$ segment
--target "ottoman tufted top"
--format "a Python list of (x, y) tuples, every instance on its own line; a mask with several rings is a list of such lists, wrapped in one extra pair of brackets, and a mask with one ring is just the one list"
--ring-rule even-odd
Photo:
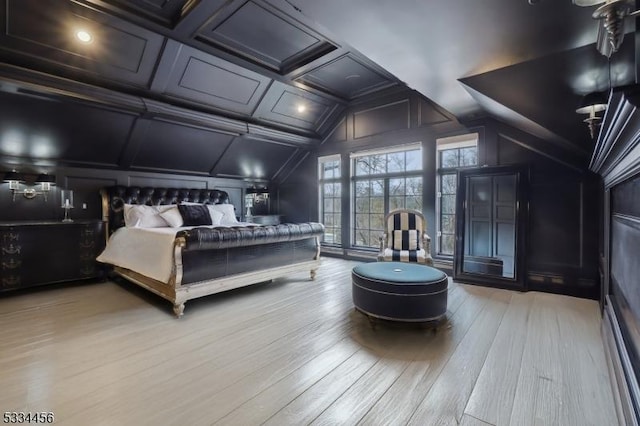
[(446, 279), (446, 274), (440, 270), (424, 265), (412, 263), (400, 262), (374, 262), (359, 265), (353, 268), (353, 273), (358, 275), (364, 278), (391, 283), (414, 284), (422, 284), (436, 282)]

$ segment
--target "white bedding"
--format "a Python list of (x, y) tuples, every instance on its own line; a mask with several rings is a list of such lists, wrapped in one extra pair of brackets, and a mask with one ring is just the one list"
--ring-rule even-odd
[[(110, 264), (131, 270), (161, 282), (168, 283), (171, 276), (173, 264), (173, 244), (177, 231), (191, 229), (195, 227), (166, 228), (148, 228), (122, 227), (115, 231), (110, 238), (104, 251), (98, 256), (97, 261)], [(256, 224), (244, 222), (240, 222), (233, 225), (217, 225), (216, 227), (261, 226)]]

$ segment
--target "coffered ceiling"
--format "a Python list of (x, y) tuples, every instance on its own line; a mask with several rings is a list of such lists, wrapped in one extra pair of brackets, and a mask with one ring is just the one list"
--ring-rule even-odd
[[(629, 35), (610, 63), (595, 50), (596, 27), (589, 8), (574, 7), (570, 1), (543, 1), (533, 6), (524, 0), (489, 0), (475, 3), (464, 0), (411, 1), (327, 0), (0, 0), (0, 102), (23, 112), (0, 116), (0, 154), (21, 161), (57, 161), (63, 163), (273, 180), (283, 177), (341, 121), (347, 106), (406, 85), (432, 100), (418, 113), (425, 123), (438, 122), (442, 115), (437, 103), (465, 123), (489, 115), (521, 128), (579, 156), (587, 157), (591, 147), (589, 135), (574, 107), (584, 93), (635, 82), (635, 38)], [(29, 138), (34, 127), (47, 149), (12, 150), (17, 133)]]
[[(21, 111), (24, 117), (0, 118), (2, 134), (15, 134), (15, 128), (41, 127), (49, 137), (51, 152), (63, 154), (70, 143), (76, 152), (59, 158), (64, 163), (183, 172), (270, 180), (282, 175), (327, 134), (340, 119), (350, 101), (403, 83), (348, 45), (330, 38), (285, 1), (273, 0), (0, 0), (0, 66), (0, 88), (4, 102), (34, 103), (34, 110), (46, 111), (47, 119), (30, 115), (28, 104)], [(90, 141), (91, 155), (77, 157), (91, 129), (78, 125), (83, 131), (73, 133), (60, 110), (72, 100), (75, 117), (94, 117), (103, 114), (106, 128), (117, 127), (119, 133), (105, 132), (116, 140), (108, 149)], [(206, 154), (189, 159), (185, 150)], [(0, 148), (7, 157), (17, 155), (4, 148), (5, 142)], [(251, 152), (238, 157), (237, 153), (249, 147)], [(53, 157), (35, 158), (31, 155), (27, 160), (49, 160)], [(79, 31), (84, 31), (85, 41), (79, 40)], [(50, 100), (60, 102), (54, 108)]]

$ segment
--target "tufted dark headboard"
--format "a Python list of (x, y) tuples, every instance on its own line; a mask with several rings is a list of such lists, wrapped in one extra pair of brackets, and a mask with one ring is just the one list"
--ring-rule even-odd
[(229, 196), (227, 192), (213, 189), (187, 189), (165, 188), (139, 187), (112, 186), (101, 189), (102, 200), (103, 220), (107, 220), (107, 237), (113, 232), (119, 228), (124, 226), (124, 204), (166, 205), (169, 204), (176, 204), (184, 201), (189, 202), (194, 202), (206, 204), (224, 204), (229, 203)]

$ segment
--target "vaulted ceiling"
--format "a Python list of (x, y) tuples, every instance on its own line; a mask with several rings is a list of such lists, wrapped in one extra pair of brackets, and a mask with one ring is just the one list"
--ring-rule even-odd
[[(627, 34), (620, 51), (611, 57), (611, 82), (608, 59), (596, 50), (598, 23), (591, 17), (596, 7), (580, 7), (573, 5), (571, 0), (485, 0), (481, 1), (451, 0), (414, 1), (326, 0), (291, 0), (301, 14), (322, 24), (411, 87), (440, 105), (463, 121), (490, 115), (583, 156), (590, 153), (593, 145), (582, 116), (574, 113), (582, 95), (634, 83), (636, 78), (635, 37)], [(627, 18), (626, 32), (634, 32), (634, 19)]]
[[(286, 2), (255, 0), (222, 1), (158, 0), (1, 0), (0, 69), (0, 102), (12, 110), (0, 118), (0, 152), (18, 163), (25, 159), (45, 164), (47, 159), (64, 163), (270, 180), (282, 178), (334, 127), (350, 101), (401, 84), (395, 77), (353, 49), (322, 34)], [(77, 31), (85, 31), (90, 40), (81, 42)]]
[[(588, 130), (574, 110), (582, 94), (635, 82), (635, 39), (629, 35), (610, 63), (595, 50), (596, 24), (591, 17), (592, 9), (573, 6), (570, 1), (544, 1), (532, 6), (524, 0), (440, 0), (411, 2), (355, 0), (0, 0), (0, 104), (4, 112), (0, 117), (0, 154), (14, 163), (64, 164), (188, 173), (224, 177), (281, 180), (331, 131), (351, 102), (406, 85), (448, 110), (464, 122), (490, 115), (586, 158), (591, 148)], [(76, 36), (80, 29), (90, 34), (91, 41), (82, 43)]]

